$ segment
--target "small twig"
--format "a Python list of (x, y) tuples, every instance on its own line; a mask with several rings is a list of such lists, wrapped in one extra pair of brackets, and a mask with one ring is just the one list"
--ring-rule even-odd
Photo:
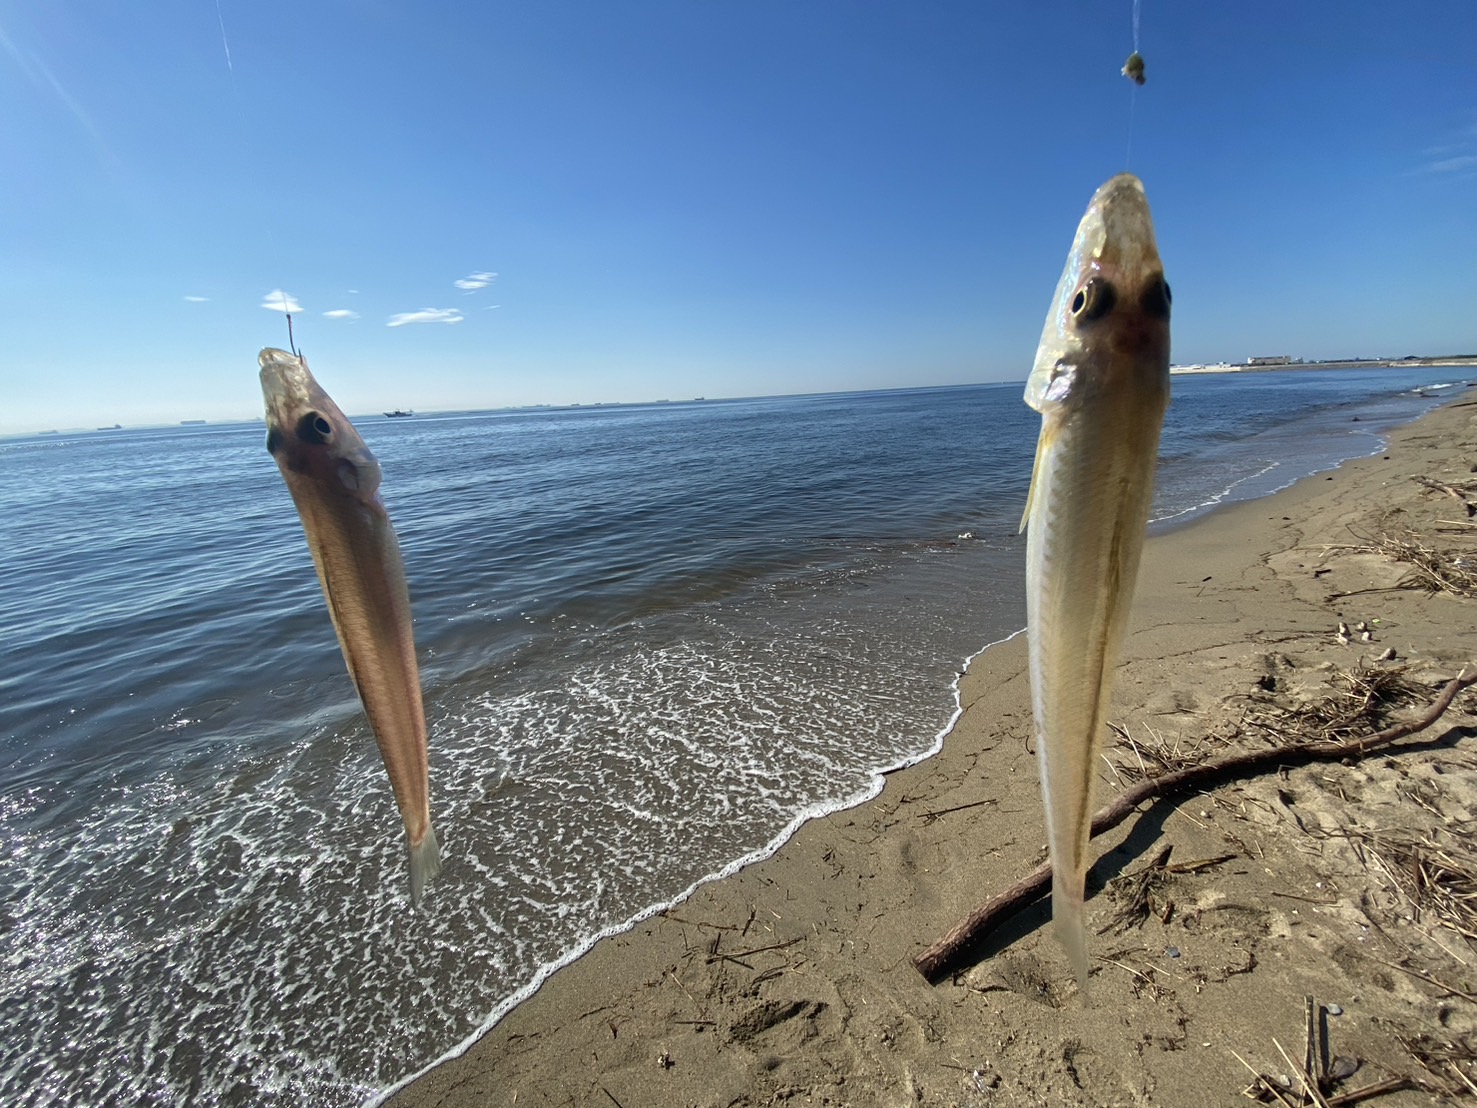
[(1329, 1108), (1342, 1108), (1392, 1092), (1410, 1087), (1411, 1083), (1409, 1077), (1395, 1076), (1357, 1090), (1353, 1090), (1327, 1098), (1326, 1102)]
[[(1231, 1048), (1230, 1052), (1256, 1079), (1242, 1095), (1250, 1095), (1254, 1090), (1263, 1089), (1271, 1093), (1286, 1108), (1295, 1108), (1281, 1094), (1277, 1087), (1277, 1083), (1255, 1069), (1235, 1050)], [(1262, 1099), (1259, 1095), (1256, 1099)]]
[(1203, 869), (1208, 869), (1232, 860), (1238, 856), (1234, 853), (1229, 853), (1210, 858), (1164, 866), (1166, 872), (1174, 874), (1184, 874), (1197, 872)]
[(939, 810), (920, 813), (919, 818), (931, 822), (947, 814), (986, 805), (998, 803), (998, 799), (991, 798)]
[[(1316, 1002), (1313, 995), (1309, 994), (1305, 996), (1305, 1038), (1304, 1073), (1311, 1077), (1315, 1071), (1315, 1058), (1317, 1035), (1316, 1010)], [(1322, 1077), (1322, 1070), (1318, 1069), (1318, 1075)]]
[(1295, 1063), (1275, 1037), (1271, 1040), (1289, 1067), (1297, 1076), (1303, 1087), (1303, 1094), (1305, 1098), (1311, 1099), (1318, 1108), (1327, 1108), (1326, 1103), (1317, 1089), (1316, 1083), (1309, 1074)]
[(1277, 890), (1273, 890), (1270, 895), (1282, 898), (1296, 900), (1315, 905), (1330, 906), (1341, 902), (1336, 898), (1317, 899)]
[(1443, 493), (1455, 499), (1463, 505), (1469, 517), (1477, 513), (1477, 507), (1470, 503), (1465, 494), (1452, 486), (1425, 476), (1416, 476), (1411, 478), (1415, 482), (1432, 491)]
[(1477, 1094), (1477, 1085), (1467, 1075), (1454, 1060), (1448, 1060), (1448, 1066), (1468, 1088), (1472, 1093)]
[[(1183, 789), (1202, 786), (1226, 777), (1249, 775), (1271, 767), (1357, 758), (1427, 728), (1443, 715), (1459, 693), (1477, 683), (1477, 673), (1469, 677), (1463, 668), (1420, 717), (1389, 727), (1360, 740), (1295, 743), (1235, 755), (1143, 780), (1103, 807), (1092, 820), (1090, 835), (1094, 838), (1124, 822), (1144, 801)], [(1052, 864), (1048, 861), (971, 912), (968, 916), (914, 959), (915, 968), (930, 982), (937, 982), (956, 964), (965, 949), (977, 943), (1003, 921), (1039, 898), (1052, 880)]]
[(695, 999), (682, 983), (673, 971), (669, 969), (668, 975), (688, 997), (695, 1005)]
[(1444, 995), (1456, 996), (1471, 1002), (1477, 1003), (1477, 995), (1450, 985), (1424, 970), (1406, 966), (1383, 959), (1374, 959), (1387, 966), (1421, 979), (1445, 991)]
[(732, 960), (764, 952), (786, 948), (803, 940), (799, 937), (751, 949), (735, 951), (727, 954), (711, 956), (706, 960), (710, 963), (720, 957)]

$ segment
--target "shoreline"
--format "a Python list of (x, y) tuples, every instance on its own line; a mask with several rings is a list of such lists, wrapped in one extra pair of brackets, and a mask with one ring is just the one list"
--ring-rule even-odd
[[(560, 1103), (767, 1104), (804, 1092), (817, 1104), (893, 1103), (908, 1087), (933, 1103), (963, 1103), (982, 1079), (1002, 1104), (1043, 1082), (1061, 1087), (1059, 1103), (1149, 1103), (1188, 1103), (1169, 1088), (1235, 1090), (1236, 1071), (1190, 1027), (1216, 1022), (1171, 979), (1189, 966), (1191, 939), (1166, 924), (1186, 953), (1174, 966), (1141, 953), (1094, 965), (1098, 1008), (1083, 1009), (1038, 905), (1008, 926), (1001, 952), (937, 989), (924, 985), (908, 960), (973, 905), (1035, 863), (1043, 837), (1024, 677), (1024, 640), (1017, 635), (976, 653), (956, 690), (960, 705), (936, 752), (886, 774), (882, 791), (849, 808), (805, 821), (775, 853), (699, 885), (684, 901), (603, 939), (546, 978), (467, 1049), (376, 1098), (397, 1104), (509, 1103), (520, 1088)], [(1473, 432), (1466, 401), (1459, 399), (1387, 434), (1388, 449), (1259, 499), (1231, 503), (1149, 539), (1112, 718), (1189, 741), (1208, 717), (1226, 717), (1225, 705), (1266, 673), (1268, 627), (1295, 620), (1275, 641), (1300, 680), (1326, 679), (1337, 616), (1321, 613), (1322, 630), (1305, 627), (1320, 605), (1298, 592), (1322, 592), (1321, 579), (1279, 562), (1307, 545), (1294, 519), (1330, 530), (1342, 511), (1367, 514), (1389, 496), (1429, 509), (1409, 476), (1454, 466)], [(1208, 806), (1222, 793), (1257, 792), (1252, 782), (1154, 805), (1104, 845), (1129, 849), (1115, 867), (1136, 867), (1164, 836), (1184, 858), (1214, 856), (1218, 840), (1212, 818), (1175, 820), (1179, 807)], [(1399, 651), (1430, 667), (1477, 656), (1477, 642), (1459, 605), (1400, 592), (1377, 603), (1425, 601), (1428, 626)], [(1126, 985), (1129, 1007), (1179, 1008), (1179, 1046), (1123, 1052), (1125, 1021), (1112, 1008)], [(1299, 938), (1283, 907), (1276, 921), (1252, 897), (1233, 926), (1209, 928), (1223, 948), (1253, 951), (1274, 935)], [(1206, 972), (1193, 998), (1268, 986), (1265, 969)], [(1114, 1066), (1143, 1074), (1136, 1092), (1107, 1079)], [(1111, 913), (1101, 891), (1088, 904), (1094, 929)], [(1381, 1103), (1429, 1103), (1423, 1094), (1398, 1094)], [(991, 1053), (1035, 1060), (1013, 1071)], [(1247, 1034), (1243, 1056), (1271, 1045)], [(1106, 955), (1116, 944), (1099, 936), (1093, 954)], [(1173, 1065), (1179, 1055), (1205, 1059), (1202, 1065)], [(1194, 909), (1197, 920), (1218, 909), (1214, 902)], [(1458, 430), (1444, 439), (1430, 425)]]
[(1286, 370), (1345, 370), (1349, 369), (1477, 367), (1477, 356), (1452, 356), (1448, 357), (1416, 357), (1409, 359), (1358, 359), (1308, 362), (1302, 361), (1278, 361), (1255, 363), (1194, 363), (1171, 366), (1171, 376), (1206, 374), (1239, 373), (1253, 373)]

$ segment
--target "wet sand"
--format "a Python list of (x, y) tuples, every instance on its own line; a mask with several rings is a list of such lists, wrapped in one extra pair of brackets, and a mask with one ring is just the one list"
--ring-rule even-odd
[[(556, 975), (463, 1055), (431, 1070), (392, 1098), (393, 1105), (851, 1106), (1234, 1105), (1259, 1073), (1292, 1081), (1284, 1102), (1298, 1105), (1308, 995), (1323, 1007), (1330, 1068), (1332, 1097), (1408, 1077), (1416, 1084), (1360, 1102), (1394, 1108), (1477, 1094), (1477, 948), (1459, 932), (1477, 810), (1477, 689), (1397, 754), (1291, 768), (1151, 802), (1094, 845), (1101, 857), (1089, 881), (1093, 971), (1085, 1005), (1040, 903), (1011, 920), (957, 972), (933, 986), (914, 969), (913, 958), (973, 908), (1046, 858), (1022, 636), (977, 656), (961, 684), (962, 715), (937, 756), (891, 776), (875, 801), (807, 824), (774, 857), (702, 888), (684, 903), (598, 946)], [(1449, 563), (1468, 550), (1477, 573), (1477, 535), (1458, 496), (1412, 481), (1477, 482), (1477, 399), (1469, 394), (1392, 434), (1388, 451), (1149, 540), (1111, 718), (1131, 739), (1108, 750), (1097, 799), (1103, 805), (1157, 750), (1171, 761), (1288, 741), (1298, 708), (1335, 693), (1341, 672), (1402, 670), (1422, 702), (1477, 657), (1477, 600), (1395, 586), (1411, 567), (1367, 548), (1377, 534), (1407, 527)], [(1173, 855), (1148, 892), (1148, 918), (1120, 920), (1136, 878), (1167, 845)], [(1371, 625), (1372, 641), (1338, 641), (1339, 620)]]

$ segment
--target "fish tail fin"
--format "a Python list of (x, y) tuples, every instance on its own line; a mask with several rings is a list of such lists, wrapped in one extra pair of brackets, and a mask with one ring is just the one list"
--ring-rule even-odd
[(1088, 993), (1087, 988), (1089, 964), (1083, 891), (1080, 883), (1075, 892), (1059, 881), (1053, 881), (1053, 921), (1058, 940), (1064, 948), (1079, 984), (1084, 1004), (1087, 1004)]
[(409, 862), (412, 906), (418, 908), (421, 902), (424, 886), (440, 872), (442, 861), (439, 845), (433, 828), (428, 825), (426, 833), (420, 843), (410, 845), (409, 850)]

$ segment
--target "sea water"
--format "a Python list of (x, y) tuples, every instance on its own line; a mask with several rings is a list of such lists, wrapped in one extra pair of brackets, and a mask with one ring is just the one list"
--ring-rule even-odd
[[(359, 1105), (468, 1040), (589, 944), (778, 846), (803, 820), (876, 795), (883, 771), (931, 754), (956, 713), (955, 681), (965, 659), (1024, 624), (1022, 511), (1039, 421), (1015, 384), (815, 396), (467, 413), (356, 421), (386, 470), (383, 494), (406, 553), (431, 737), (432, 811), (448, 862), (419, 912), (409, 909), (403, 834), (378, 754), (344, 669), (296, 516), (257, 424), (56, 434), (0, 441), (0, 1101), (9, 1104)], [(1461, 370), (1277, 372), (1177, 378), (1165, 428), (1155, 517), (1173, 522), (1381, 448), (1380, 433), (1438, 403)]]

